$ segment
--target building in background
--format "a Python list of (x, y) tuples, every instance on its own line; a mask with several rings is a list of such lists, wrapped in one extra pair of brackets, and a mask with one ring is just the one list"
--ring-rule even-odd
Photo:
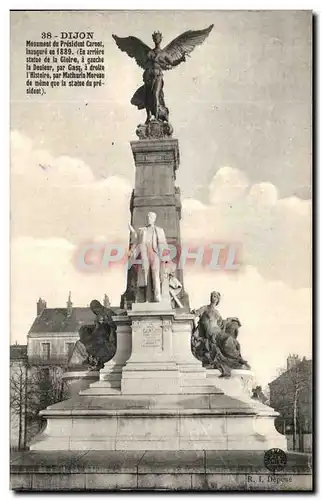
[[(40, 410), (64, 398), (64, 391), (62, 375), (67, 368), (69, 357), (79, 336), (78, 331), (83, 324), (92, 324), (95, 319), (90, 307), (73, 307), (70, 292), (65, 308), (48, 308), (45, 300), (40, 297), (37, 303), (36, 317), (27, 335), (27, 345), (14, 344), (10, 346), (10, 405), (11, 425), (10, 444), (13, 449), (24, 449), (32, 437), (38, 433), (43, 421), (37, 415)], [(110, 307), (110, 301), (105, 293), (103, 300), (104, 307)]]
[(78, 332), (82, 325), (93, 323), (94, 316), (89, 307), (73, 307), (71, 299), (71, 294), (69, 294), (68, 300), (65, 308), (48, 308), (46, 301), (40, 298), (37, 303), (37, 315), (27, 335), (27, 355), (29, 363), (38, 364), (48, 364), (53, 365), (66, 366), (70, 355), (77, 340), (79, 339)]
[(292, 354), (287, 357), (287, 368), (283, 373), (269, 384), (270, 392), (270, 406), (280, 413), (275, 422), (277, 430), (287, 436), (288, 449), (297, 451), (308, 452), (312, 451), (312, 360), (302, 359), (297, 355)]
[[(37, 315), (27, 335), (27, 355), (29, 363), (38, 364), (44, 364), (66, 366), (70, 355), (73, 350), (75, 344), (79, 337), (78, 333), (81, 326), (85, 324), (92, 324), (95, 318), (93, 313), (89, 307), (73, 307), (70, 291), (65, 308), (48, 308), (45, 300), (40, 297), (37, 303)], [(105, 293), (102, 304), (106, 307), (110, 307), (110, 302), (108, 297)]]

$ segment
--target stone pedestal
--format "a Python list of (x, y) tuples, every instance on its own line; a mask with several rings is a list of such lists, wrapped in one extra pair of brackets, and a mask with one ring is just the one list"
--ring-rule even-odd
[(232, 369), (230, 378), (225, 378), (220, 376), (220, 371), (212, 369), (206, 369), (206, 377), (209, 382), (210, 383), (223, 390), (224, 393), (232, 397), (237, 398), (242, 401), (255, 404), (255, 401), (251, 398), (252, 394), (252, 390), (255, 385), (255, 377), (254, 373), (250, 370)]
[(80, 371), (70, 371), (63, 374), (62, 378), (68, 391), (69, 397), (78, 396), (79, 392), (88, 388), (93, 383), (99, 379), (99, 372), (95, 371), (86, 371), (88, 370), (83, 371), (79, 370)]
[(133, 304), (132, 309), (128, 314), (132, 323), (132, 353), (122, 372), (122, 381), (121, 390), (122, 394), (178, 394), (180, 391), (180, 373), (176, 364), (173, 349), (173, 324), (174, 312), (167, 303), (145, 303), (141, 304)]
[(158, 303), (134, 303), (126, 316), (117, 316), (113, 318), (117, 326), (117, 349), (114, 358), (105, 364), (104, 368), (100, 372), (99, 381), (91, 384), (90, 389), (81, 391), (83, 395), (124, 394), (137, 394), (218, 393), (224, 392), (216, 386), (213, 381), (206, 378), (206, 371), (201, 364), (191, 353), (191, 337), (194, 315), (171, 309), (170, 300), (163, 300)]
[(47, 427), (34, 441), (30, 446), (31, 450), (186, 450), (266, 450), (273, 447), (286, 448), (285, 436), (278, 434), (274, 426), (274, 420), (277, 414), (268, 406), (261, 414), (248, 404), (222, 394), (132, 395), (125, 394), (100, 396), (82, 395), (51, 406), (40, 413), (47, 419)]

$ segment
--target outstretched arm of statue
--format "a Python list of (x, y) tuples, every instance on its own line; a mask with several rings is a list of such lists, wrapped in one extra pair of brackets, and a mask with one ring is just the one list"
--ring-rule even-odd
[(131, 224), (132, 223), (128, 223), (128, 226), (131, 234), (137, 234), (135, 229), (134, 228)]
[(137, 240), (137, 232), (134, 228), (129, 222), (128, 225), (130, 233), (130, 238), (131, 244), (135, 244)]

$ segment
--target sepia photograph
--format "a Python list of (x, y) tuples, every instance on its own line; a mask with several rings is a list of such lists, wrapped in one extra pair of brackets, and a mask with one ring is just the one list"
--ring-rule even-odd
[(10, 489), (18, 492), (119, 491), (250, 491), (313, 491), (314, 475), (312, 313), (312, 182), (313, 14), (311, 10), (10, 10), (10, 18), (10, 466)]

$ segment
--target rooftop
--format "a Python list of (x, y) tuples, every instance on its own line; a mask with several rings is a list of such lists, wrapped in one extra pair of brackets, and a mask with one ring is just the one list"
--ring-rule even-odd
[[(35, 319), (28, 333), (43, 333), (66, 332), (77, 332), (82, 325), (89, 324), (94, 324), (95, 316), (89, 307), (73, 307), (69, 315), (66, 307), (64, 308), (45, 308)], [(120, 309), (117, 307), (112, 309), (116, 312)]]

